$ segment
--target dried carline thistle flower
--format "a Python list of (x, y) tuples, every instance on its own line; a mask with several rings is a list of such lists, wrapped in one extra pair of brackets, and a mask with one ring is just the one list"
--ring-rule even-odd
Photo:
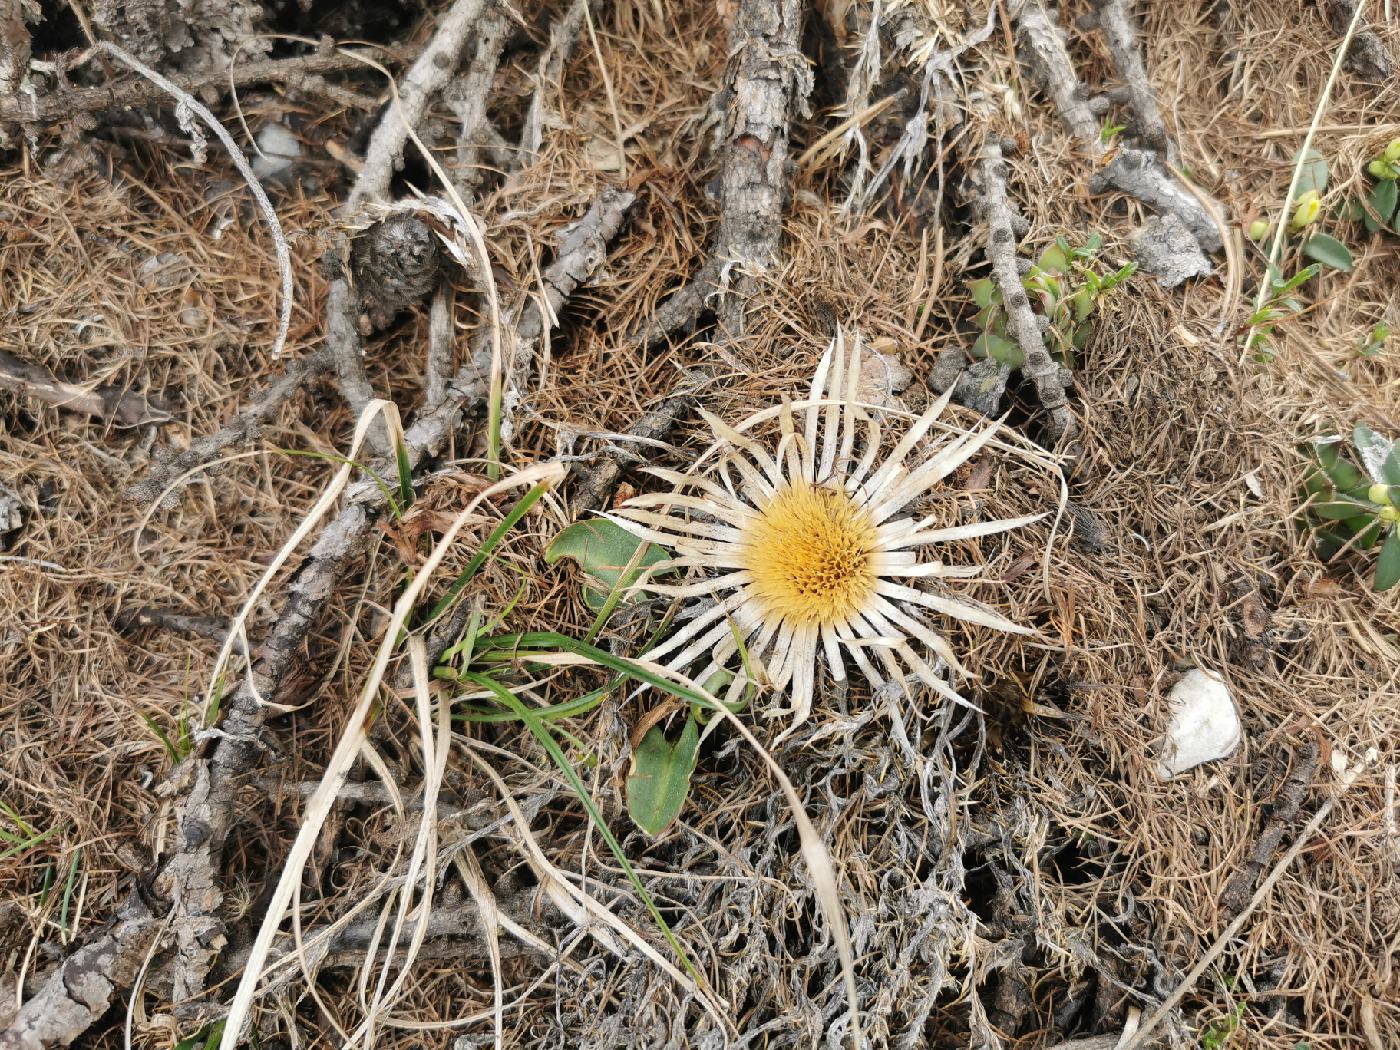
[[(887, 410), (859, 400), (862, 348), (858, 337), (848, 351), (840, 330), (813, 374), (810, 399), (760, 411), (732, 427), (701, 409), (715, 435), (719, 461), (707, 476), (653, 468), (648, 472), (675, 486), (672, 492), (635, 496), (610, 516), (634, 535), (671, 549), (675, 557), (655, 567), (699, 570), (702, 578), (676, 586), (647, 580), (645, 590), (682, 598), (713, 597), (715, 603), (645, 655), (673, 670), (683, 671), (705, 658), (696, 680), (704, 681), (733, 662), (742, 642), (747, 649), (749, 667), (779, 693), (789, 692), (794, 729), (811, 713), (819, 650), (837, 689), (845, 686), (847, 656), (874, 687), (912, 675), (952, 702), (967, 703), (943, 678), (944, 667), (967, 675), (945, 639), (923, 617), (932, 613), (1008, 632), (1028, 633), (1026, 629), (979, 605), (899, 581), (977, 576), (980, 569), (919, 560), (917, 548), (1003, 532), (1039, 519), (1039, 515), (934, 529), (934, 516), (918, 520), (897, 516), (985, 446), (999, 429), (995, 422), (976, 432), (953, 432), (912, 468), (904, 462), (922, 443), (949, 401), (946, 393), (909, 427), (880, 462)], [(772, 452), (747, 432), (777, 415), (781, 438)], [(741, 669), (727, 688), (727, 700), (736, 700), (750, 680)]]

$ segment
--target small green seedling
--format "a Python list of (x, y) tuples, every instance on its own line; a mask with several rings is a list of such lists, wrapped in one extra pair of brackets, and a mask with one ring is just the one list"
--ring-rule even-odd
[(1340, 436), (1316, 440), (1311, 447), (1312, 464), (1304, 478), (1305, 510), (1319, 555), (1329, 561), (1348, 550), (1368, 551), (1381, 545), (1373, 573), (1373, 589), (1384, 592), (1400, 581), (1400, 445), (1358, 425), (1352, 439), (1360, 466), (1344, 455)]
[(1247, 334), (1247, 349), (1253, 352), (1254, 359), (1262, 364), (1273, 361), (1272, 337), (1277, 323), (1302, 311), (1302, 304), (1293, 294), (1299, 287), (1320, 273), (1320, 264), (1315, 263), (1306, 267), (1293, 276), (1285, 279), (1276, 268), (1271, 268), (1270, 295), (1248, 320), (1243, 329)]
[(1233, 1007), (1226, 1016), (1207, 1025), (1201, 1034), (1200, 1043), (1202, 1050), (1222, 1050), (1231, 1040), (1236, 1031), (1240, 1029), (1246, 1008), (1245, 1004), (1241, 1003)]
[(1369, 335), (1363, 342), (1358, 351), (1361, 357), (1372, 357), (1378, 354), (1390, 336), (1392, 330), (1386, 323), (1380, 322), (1373, 327)]
[[(1088, 320), (1102, 297), (1129, 278), (1137, 268), (1132, 262), (1114, 271), (1098, 271), (1092, 265), (1102, 245), (1102, 236), (1093, 233), (1082, 246), (1073, 246), (1064, 235), (1056, 238), (1022, 279), (1030, 300), (1051, 320), (1045, 331), (1046, 348), (1063, 363), (1071, 364), (1074, 351), (1083, 349), (1093, 329)], [(991, 279), (983, 278), (969, 283), (969, 289), (978, 311), (973, 320), (982, 331), (971, 350), (976, 358), (991, 358), (1013, 369), (1024, 365), (1024, 352), (1007, 334), (1005, 313), (1000, 290)]]

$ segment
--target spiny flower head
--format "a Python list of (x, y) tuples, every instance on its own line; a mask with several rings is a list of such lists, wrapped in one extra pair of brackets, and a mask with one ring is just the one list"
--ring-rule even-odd
[[(816, 369), (808, 399), (760, 411), (732, 427), (702, 410), (716, 441), (687, 474), (656, 468), (649, 472), (674, 486), (671, 492), (636, 496), (611, 516), (627, 530), (673, 551), (672, 560), (656, 567), (690, 570), (699, 577), (681, 585), (646, 582), (645, 589), (678, 597), (708, 599), (711, 604), (646, 655), (703, 682), (718, 671), (736, 671), (726, 693), (731, 702), (752, 682), (747, 671), (732, 667), (742, 647), (748, 654), (747, 667), (776, 691), (790, 694), (794, 729), (810, 714), (820, 653), (837, 688), (846, 685), (848, 660), (875, 687), (912, 676), (951, 701), (966, 703), (944, 679), (944, 669), (967, 674), (929, 617), (946, 617), (1018, 634), (1026, 631), (992, 610), (936, 590), (938, 579), (975, 576), (978, 570), (918, 558), (919, 548), (998, 533), (1035, 521), (1041, 515), (937, 528), (935, 514), (919, 520), (900, 515), (985, 446), (999, 429), (994, 423), (972, 433), (944, 425), (939, 439), (929, 437), (949, 400), (947, 393), (908, 426), (882, 460), (888, 408), (860, 400), (863, 349), (858, 338), (849, 349), (840, 331)], [(776, 417), (780, 428), (776, 449), (758, 440), (751, 431)], [(906, 463), (918, 448), (925, 454), (913, 467)]]

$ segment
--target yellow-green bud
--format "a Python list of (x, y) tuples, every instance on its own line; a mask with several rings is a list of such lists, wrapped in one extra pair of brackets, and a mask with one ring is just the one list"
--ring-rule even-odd
[(1266, 219), (1257, 219), (1250, 223), (1248, 230), (1248, 234), (1251, 239), (1257, 241), (1261, 240), (1269, 234), (1270, 224)]
[(1385, 506), (1391, 505), (1390, 486), (1378, 483), (1370, 486), (1368, 493), (1368, 499), (1374, 504)]
[(1400, 138), (1395, 138), (1385, 148), (1382, 154), (1382, 158), (1384, 162), (1390, 165), (1395, 165), (1400, 162)]
[(1400, 523), (1400, 508), (1389, 506), (1381, 508), (1377, 515), (1380, 520), (1391, 524)]
[(1369, 174), (1378, 179), (1388, 181), (1396, 179), (1400, 172), (1395, 165), (1387, 163), (1380, 159), (1369, 161), (1367, 168)]
[(1298, 230), (1302, 229), (1313, 223), (1319, 216), (1321, 209), (1321, 202), (1319, 193), (1315, 190), (1309, 190), (1297, 198), (1297, 206), (1293, 214), (1291, 222), (1293, 229)]

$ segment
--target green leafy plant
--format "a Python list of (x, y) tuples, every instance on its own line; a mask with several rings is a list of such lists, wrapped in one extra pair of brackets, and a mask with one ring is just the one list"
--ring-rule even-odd
[(1207, 1025), (1201, 1032), (1200, 1043), (1202, 1050), (1220, 1050), (1228, 1044), (1235, 1033), (1240, 1028), (1246, 1007), (1244, 1003), (1239, 1003), (1233, 1007), (1226, 1016)]
[(1395, 138), (1367, 165), (1367, 172), (1375, 181), (1366, 193), (1360, 216), (1368, 232), (1375, 233), (1387, 229), (1400, 234), (1400, 210), (1397, 206), (1400, 201), (1400, 138)]
[(1243, 329), (1247, 332), (1247, 349), (1253, 352), (1255, 361), (1266, 363), (1273, 361), (1272, 337), (1277, 324), (1302, 310), (1302, 304), (1292, 293), (1320, 272), (1320, 265), (1315, 263), (1306, 267), (1291, 277), (1285, 279), (1275, 268), (1270, 274), (1270, 295), (1250, 317)]
[(220, 1043), (225, 1025), (224, 1021), (220, 1020), (206, 1027), (196, 1034), (180, 1041), (175, 1045), (175, 1050), (215, 1050)]
[(1380, 545), (1373, 575), (1373, 589), (1383, 592), (1400, 582), (1400, 445), (1376, 434), (1363, 425), (1356, 428), (1352, 439), (1357, 461), (1344, 457), (1341, 437), (1317, 439), (1310, 448), (1312, 462), (1303, 482), (1305, 519), (1312, 527), (1313, 538), (1320, 556), (1329, 561), (1349, 550), (1368, 551)]
[[(1031, 302), (1038, 304), (1050, 323), (1045, 332), (1046, 348), (1064, 363), (1072, 363), (1073, 352), (1084, 347), (1092, 330), (1089, 320), (1101, 298), (1136, 272), (1135, 262), (1113, 271), (1100, 271), (1093, 265), (1102, 245), (1102, 236), (1093, 233), (1082, 246), (1073, 246), (1065, 236), (1058, 236), (1022, 279)], [(968, 286), (978, 311), (973, 320), (982, 331), (972, 347), (975, 358), (991, 358), (1013, 369), (1024, 365), (1024, 353), (1006, 332), (1006, 315), (1000, 290), (990, 278), (972, 281)]]

